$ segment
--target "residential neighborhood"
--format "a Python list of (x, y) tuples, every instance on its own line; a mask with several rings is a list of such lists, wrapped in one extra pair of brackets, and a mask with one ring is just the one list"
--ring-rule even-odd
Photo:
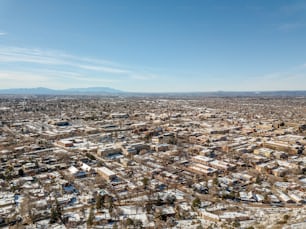
[(245, 97), (175, 97), (81, 96), (1, 96), (0, 101), (0, 227), (11, 228), (198, 228), (306, 228), (306, 158), (305, 154), (306, 136), (306, 102), (304, 98)]

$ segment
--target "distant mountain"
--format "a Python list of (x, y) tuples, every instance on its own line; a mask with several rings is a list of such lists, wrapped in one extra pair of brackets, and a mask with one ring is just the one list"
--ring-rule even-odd
[(0, 89), (0, 94), (13, 95), (107, 95), (141, 96), (160, 97), (306, 97), (306, 90), (294, 91), (238, 91), (236, 92), (230, 91), (200, 92), (189, 92), (161, 93), (157, 93), (135, 92), (131, 93), (107, 87), (100, 87), (78, 88), (73, 88), (61, 90), (58, 90), (41, 87), (36, 88), (26, 88), (4, 89)]
[(105, 87), (99, 87), (79, 88), (73, 88), (61, 90), (58, 90), (41, 87), (37, 87), (39, 88), (22, 88), (4, 89), (0, 89), (0, 94), (17, 95), (99, 95), (116, 94), (120, 94), (125, 92), (116, 89)]
[(142, 96), (163, 97), (306, 97), (306, 90), (300, 91), (224, 91), (202, 92), (184, 92), (162, 93), (130, 93), (130, 95), (137, 96)]

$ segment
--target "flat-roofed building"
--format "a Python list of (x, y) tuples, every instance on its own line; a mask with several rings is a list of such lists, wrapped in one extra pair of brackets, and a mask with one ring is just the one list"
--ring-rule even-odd
[(305, 202), (301, 196), (300, 196), (296, 193), (292, 192), (288, 192), (289, 197), (294, 201), (297, 203), (304, 203)]
[(112, 180), (116, 179), (117, 176), (116, 173), (106, 167), (100, 167), (96, 169), (97, 173), (104, 178), (104, 179), (108, 181), (112, 181)]
[(282, 151), (293, 154), (297, 153), (298, 151), (295, 146), (290, 144), (286, 142), (278, 141), (266, 141), (268, 142), (264, 142), (263, 145), (264, 147), (269, 148), (275, 150)]
[(114, 145), (110, 144), (111, 145), (106, 145), (102, 147), (98, 148), (97, 152), (98, 156), (105, 157), (110, 156), (114, 154), (118, 154), (122, 152), (122, 149)]
[(155, 151), (158, 152), (164, 152), (169, 150), (169, 145), (167, 144), (157, 144), (159, 145), (155, 145), (153, 146)]
[(201, 209), (201, 207), (198, 211), (199, 215), (204, 219), (210, 221), (216, 222), (220, 221), (220, 217), (216, 214), (214, 214), (205, 210), (206, 209)]
[(72, 147), (74, 145), (73, 142), (74, 141), (68, 140), (61, 140), (56, 143), (59, 145), (65, 147)]
[(211, 175), (217, 173), (217, 170), (208, 166), (202, 164), (196, 163), (192, 163), (192, 164), (188, 166), (186, 170), (200, 175)]
[(209, 165), (210, 162), (214, 160), (214, 159), (204, 156), (200, 155), (199, 155), (192, 157), (192, 158), (191, 160), (198, 163), (206, 165)]
[(218, 160), (214, 160), (212, 161), (208, 164), (214, 168), (221, 170), (228, 171), (226, 170), (231, 170), (235, 168), (235, 165), (222, 161)]
[(276, 190), (276, 193), (280, 199), (282, 201), (286, 203), (292, 203), (293, 202), (291, 198), (283, 192), (280, 190)]
[(124, 119), (129, 117), (130, 116), (126, 113), (113, 113), (109, 115), (111, 116), (110, 117), (114, 119)]
[(260, 155), (270, 158), (273, 152), (273, 150), (268, 148), (259, 148), (254, 150), (254, 154), (259, 155)]
[(236, 167), (235, 166), (235, 165), (222, 161), (218, 160), (215, 160), (209, 157), (204, 156), (200, 155), (199, 155), (192, 157), (192, 161), (200, 164), (209, 166), (219, 170), (223, 170), (225, 171), (230, 170)]

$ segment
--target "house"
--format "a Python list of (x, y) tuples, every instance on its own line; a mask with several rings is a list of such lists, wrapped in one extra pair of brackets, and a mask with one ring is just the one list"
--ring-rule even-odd
[(191, 172), (194, 173), (201, 175), (212, 175), (216, 173), (217, 173), (217, 169), (215, 169), (205, 165), (197, 163), (193, 163), (189, 165), (186, 169), (186, 170)]
[(214, 160), (212, 161), (208, 164), (214, 168), (225, 171), (231, 170), (236, 167), (235, 166), (235, 165), (222, 161), (218, 160)]
[(84, 171), (89, 172), (92, 168), (88, 165), (86, 163), (82, 163), (81, 169)]
[(175, 211), (173, 207), (171, 206), (160, 206), (162, 207), (156, 206), (155, 210), (159, 215), (161, 218), (162, 219), (167, 219), (169, 217), (174, 217), (176, 212)]
[(97, 152), (98, 156), (104, 157), (108, 157), (116, 154), (119, 154), (123, 151), (122, 150), (121, 148), (111, 144), (107, 145), (103, 145), (105, 146), (98, 148)]
[(266, 156), (264, 157), (270, 158), (272, 156), (273, 150), (268, 148), (259, 148), (254, 150), (254, 154), (259, 155)]
[(298, 193), (293, 191), (290, 191), (289, 190), (288, 195), (293, 201), (297, 203), (301, 203), (301, 204), (305, 202), (305, 201)]
[(12, 205), (16, 204), (15, 203), (14, 193), (2, 192), (0, 192), (0, 208)]
[(64, 139), (59, 141), (56, 143), (60, 146), (67, 147), (73, 147), (74, 143), (73, 145), (73, 141), (69, 140), (64, 140)]
[(199, 155), (193, 157), (192, 158), (191, 160), (198, 163), (205, 165), (209, 165), (210, 162), (214, 160), (213, 159), (205, 156)]
[(68, 172), (75, 177), (80, 178), (86, 177), (86, 173), (87, 172), (81, 171), (75, 167), (74, 166), (70, 166), (68, 169)]
[(238, 220), (240, 221), (249, 220), (250, 218), (249, 214), (244, 213), (240, 212), (225, 212), (223, 213), (219, 216), (221, 220), (225, 220), (229, 221)]
[(169, 150), (169, 145), (167, 144), (159, 144), (154, 146), (153, 146), (155, 151), (158, 152), (164, 152), (168, 150)]
[(161, 136), (153, 136), (151, 140), (153, 144), (158, 144), (162, 143), (163, 137)]
[(263, 202), (264, 200), (264, 196), (260, 194), (254, 194), (254, 199), (258, 202)]
[(199, 210), (198, 208), (199, 217), (200, 215), (203, 219), (211, 221), (216, 222), (220, 221), (220, 217), (216, 214), (209, 212), (204, 209), (200, 208)]
[(130, 116), (126, 113), (114, 113), (110, 114), (110, 117), (114, 119), (125, 119), (129, 117)]
[(283, 167), (279, 167), (277, 168), (272, 170), (272, 173), (274, 176), (281, 177), (285, 176), (288, 172), (288, 169), (287, 169)]
[(282, 202), (288, 203), (292, 203), (293, 202), (290, 197), (280, 190), (276, 190), (276, 193)]

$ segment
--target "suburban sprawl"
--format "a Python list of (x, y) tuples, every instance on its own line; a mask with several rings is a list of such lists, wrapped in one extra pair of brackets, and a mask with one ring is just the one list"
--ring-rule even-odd
[(306, 97), (210, 97), (166, 96), (162, 97), (86, 96), (9, 96), (1, 95), (0, 103), (0, 227), (13, 228), (192, 228), (306, 228), (306, 158), (305, 154), (306, 136)]

